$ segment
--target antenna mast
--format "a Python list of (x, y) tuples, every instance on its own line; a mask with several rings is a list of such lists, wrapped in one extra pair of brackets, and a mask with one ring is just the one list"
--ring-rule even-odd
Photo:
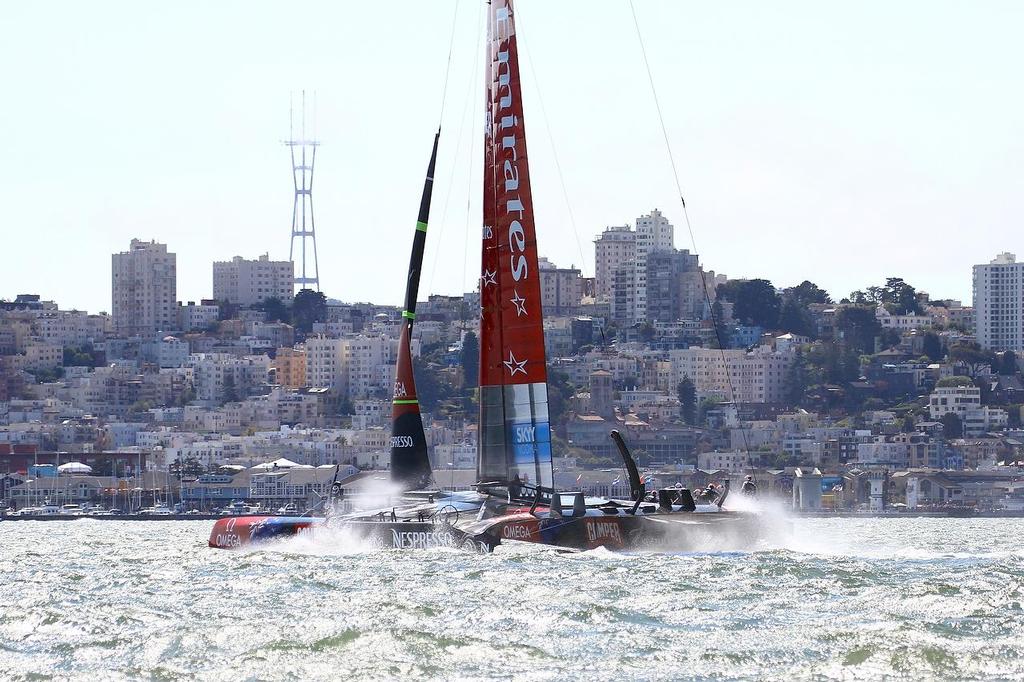
[[(289, 139), (283, 142), (290, 150), (293, 177), (294, 197), (289, 260), (295, 264), (295, 254), (296, 238), (300, 240), (299, 246), (301, 259), (294, 278), (294, 284), (299, 289), (311, 288), (320, 291), (315, 233), (315, 225), (312, 198), (312, 188), (316, 149), (321, 142), (306, 137), (306, 126), (305, 93), (303, 89), (301, 100), (300, 136), (297, 140), (295, 136), (293, 108), (290, 97), (289, 126)], [(310, 248), (312, 252), (312, 263), (307, 262)]]

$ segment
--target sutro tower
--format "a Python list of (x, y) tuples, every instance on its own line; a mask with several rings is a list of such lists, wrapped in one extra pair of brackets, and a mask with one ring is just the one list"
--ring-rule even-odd
[[(315, 233), (315, 225), (312, 200), (312, 186), (316, 149), (320, 143), (314, 139), (307, 139), (306, 132), (305, 91), (302, 91), (302, 100), (300, 130), (300, 139), (295, 138), (293, 109), (290, 102), (290, 124), (289, 139), (283, 143), (290, 148), (293, 175), (294, 199), (289, 260), (295, 264), (295, 254), (296, 238), (300, 239), (301, 261), (294, 277), (294, 283), (299, 289), (314, 288), (319, 291), (319, 283)], [(307, 267), (308, 246), (306, 242), (311, 242), (312, 254), (311, 267)], [(314, 105), (314, 138), (315, 136), (315, 103)]]

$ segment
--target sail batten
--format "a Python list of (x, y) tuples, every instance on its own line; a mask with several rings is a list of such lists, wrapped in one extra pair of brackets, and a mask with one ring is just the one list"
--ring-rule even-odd
[(411, 352), (411, 340), (428, 223), (439, 138), (439, 131), (435, 136), (427, 171), (414, 233), (402, 319), (392, 405), (391, 466), (391, 479), (406, 489), (422, 488), (430, 483), (431, 471), (419, 403), (416, 391)]
[(520, 481), (550, 486), (552, 479), (550, 432), (547, 407), (546, 367), (540, 277), (524, 121), (514, 13), (511, 0), (491, 0), (489, 13), (487, 49), (482, 248), (480, 287), (481, 311), (480, 338), (480, 427), (478, 453), (478, 478), (482, 481)]

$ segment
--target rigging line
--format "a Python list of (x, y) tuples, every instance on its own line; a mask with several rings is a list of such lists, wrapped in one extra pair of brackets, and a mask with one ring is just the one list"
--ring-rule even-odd
[(446, 96), (449, 79), (450, 71), (456, 28), (460, 0), (456, 0), (454, 9), (450, 34), (450, 39), (447, 57), (444, 81), (442, 92), (438, 129), (440, 131), (444, 113), (446, 101)]
[[(470, 75), (470, 80), (464, 100), (463, 109), (456, 138), (456, 146), (448, 181), (445, 198), (440, 217), (438, 235), (435, 243), (442, 245), (449, 204), (454, 184), (454, 177), (458, 159), (462, 144), (467, 112), (475, 90), (481, 40), (481, 30), (480, 30), (483, 5), (481, 3), (477, 16), (477, 38), (473, 69)], [(427, 289), (428, 293), (433, 290), (434, 277), (441, 249), (434, 249)], [(472, 166), (472, 159), (469, 164)]]
[[(633, 0), (628, 0), (635, 28), (659, 121), (667, 154), (670, 162), (673, 178), (681, 205), (685, 223), (689, 234), (694, 253), (699, 253), (680, 182), (676, 164), (669, 139), (645, 45), (635, 9)], [(731, 401), (736, 402), (736, 392), (726, 358), (722, 335), (719, 326), (719, 322), (712, 303), (705, 273), (703, 267), (698, 266), (705, 300), (710, 314), (723, 365), (723, 369), (728, 383)], [(743, 435), (745, 452), (749, 455), (749, 445), (745, 428), (740, 430)]]
[(535, 71), (531, 54), (527, 43), (521, 11), (517, 16), (518, 25), (517, 36), (521, 37), (527, 58), (527, 63), (536, 89), (537, 97), (552, 153), (564, 200), (581, 260), (581, 275), (586, 276), (586, 261), (572, 207), (568, 194), (566, 185), (555, 143), (550, 123), (550, 119), (547, 114), (541, 90), (540, 83)]

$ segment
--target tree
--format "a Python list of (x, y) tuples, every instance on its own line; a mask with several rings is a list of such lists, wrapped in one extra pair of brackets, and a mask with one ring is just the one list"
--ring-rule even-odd
[(680, 415), (686, 424), (691, 425), (695, 424), (697, 403), (696, 396), (696, 390), (693, 382), (688, 376), (684, 375), (677, 387), (677, 394), (680, 405)]
[(943, 353), (941, 341), (939, 337), (936, 333), (929, 331), (924, 334), (923, 341), (923, 351), (932, 362), (939, 362), (943, 357)]
[(784, 384), (787, 401), (791, 406), (797, 406), (803, 403), (808, 386), (807, 358), (802, 351), (798, 349), (792, 363), (788, 369)]
[(763, 279), (742, 281), (736, 291), (734, 303), (734, 316), (746, 324), (763, 327), (767, 329), (775, 328), (778, 323), (781, 305), (779, 297), (770, 281)]
[(1002, 353), (1000, 374), (1005, 375), (1011, 375), (1016, 374), (1018, 370), (1016, 354), (1012, 350), (1008, 350)]
[(237, 402), (240, 399), (238, 393), (233, 372), (228, 372), (224, 374), (223, 385), (223, 403)]
[(810, 314), (805, 306), (792, 297), (784, 297), (779, 318), (778, 325), (782, 330), (803, 336), (814, 337), (816, 331)]
[(917, 314), (922, 314), (922, 307), (915, 288), (898, 277), (889, 277), (883, 286), (871, 286), (864, 290), (857, 290), (851, 293), (849, 299), (854, 304), (875, 306), (884, 305), (889, 312), (896, 315)]
[(291, 318), (291, 312), (287, 304), (279, 298), (275, 297), (271, 297), (266, 299), (257, 307), (265, 313), (267, 322), (283, 322), (288, 323)]
[(237, 318), (239, 307), (237, 304), (225, 300), (223, 301), (217, 301), (218, 311), (218, 320), (222, 321)]
[(899, 332), (891, 328), (883, 328), (880, 335), (881, 346), (886, 349), (894, 347), (901, 342), (902, 338)]
[(471, 389), (477, 387), (479, 383), (479, 342), (475, 333), (471, 332), (467, 332), (463, 338), (462, 349), (460, 355), (460, 359), (463, 377), (463, 385), (467, 392)]
[(975, 342), (961, 342), (953, 345), (949, 349), (949, 355), (951, 360), (964, 363), (967, 366), (971, 376), (976, 376), (980, 371), (983, 365), (995, 366), (996, 357), (993, 353), (987, 352), (981, 349), (979, 344)]
[(943, 434), (946, 439), (951, 439), (963, 437), (963, 427), (961, 419), (954, 413), (950, 412), (942, 416), (939, 421), (943, 424)]
[(802, 306), (806, 306), (812, 304), (830, 304), (833, 302), (826, 290), (822, 289), (812, 282), (805, 280), (798, 285), (784, 290), (784, 297), (795, 301)]
[(876, 317), (872, 308), (865, 306), (848, 306), (840, 310), (836, 316), (836, 328), (841, 334), (845, 344), (863, 354), (870, 354), (874, 352), (875, 338), (881, 333), (881, 326)]
[(712, 306), (712, 314), (715, 330), (714, 347), (728, 350), (731, 346), (731, 336), (730, 331), (724, 320), (724, 311), (720, 301), (716, 300)]
[(78, 348), (74, 347), (65, 347), (63, 351), (63, 366), (67, 367), (71, 366), (94, 367), (94, 358), (92, 354), (92, 346), (87, 344)]
[(302, 289), (296, 294), (292, 307), (292, 314), (296, 330), (304, 334), (308, 334), (312, 332), (313, 323), (326, 321), (327, 312), (326, 297), (323, 293), (307, 289)]
[(891, 277), (886, 279), (886, 284), (883, 289), (884, 295), (884, 302), (891, 306), (890, 312), (897, 315), (919, 314), (923, 312), (914, 287), (905, 282), (902, 278)]

